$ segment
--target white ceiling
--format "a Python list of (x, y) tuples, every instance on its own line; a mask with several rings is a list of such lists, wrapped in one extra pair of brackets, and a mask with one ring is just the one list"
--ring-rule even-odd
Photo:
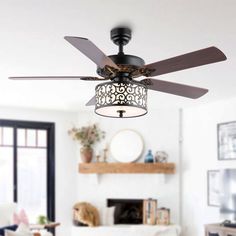
[(77, 50), (62, 38), (66, 35), (87, 37), (108, 55), (117, 53), (117, 47), (110, 41), (110, 29), (118, 25), (126, 25), (131, 27), (133, 31), (133, 37), (130, 43), (126, 46), (125, 51), (129, 54), (137, 55), (145, 59), (146, 64), (210, 46), (218, 46), (226, 55), (229, 59), (224, 62), (165, 75), (157, 78), (207, 88), (211, 91), (199, 100), (191, 100), (171, 95), (150, 91), (148, 99), (150, 108), (167, 107), (181, 107), (199, 104), (229, 98), (236, 96), (236, 72), (235, 68), (236, 60), (236, 0), (118, 0), (114, 1), (108, 0), (14, 0), (0, 0), (0, 106), (12, 106), (67, 110), (79, 110), (85, 108), (84, 104), (94, 95), (94, 88), (97, 82), (75, 81), (9, 81), (7, 76), (40, 75), (96, 75), (96, 66)]

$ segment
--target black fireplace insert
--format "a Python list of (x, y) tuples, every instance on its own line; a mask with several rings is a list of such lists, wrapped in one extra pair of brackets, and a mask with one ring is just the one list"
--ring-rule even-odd
[(110, 207), (115, 206), (114, 219), (114, 224), (142, 224), (143, 222), (143, 199), (107, 199), (107, 206)]

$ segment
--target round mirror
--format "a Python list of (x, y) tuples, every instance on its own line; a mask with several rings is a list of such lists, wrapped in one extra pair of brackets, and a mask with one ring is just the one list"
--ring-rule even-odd
[(142, 138), (138, 133), (133, 130), (127, 130), (122, 130), (117, 133), (112, 139), (110, 145), (110, 149), (112, 157), (118, 161), (127, 163), (136, 161), (141, 155), (143, 151), (143, 146), (144, 146)]

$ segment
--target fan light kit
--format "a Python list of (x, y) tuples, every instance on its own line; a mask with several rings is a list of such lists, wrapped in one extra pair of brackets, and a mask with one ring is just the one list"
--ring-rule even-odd
[(10, 79), (23, 80), (44, 80), (57, 79), (72, 80), (103, 81), (110, 80), (109, 82), (101, 83), (96, 86), (95, 91), (95, 95), (86, 105), (95, 105), (95, 113), (102, 116), (124, 118), (141, 116), (147, 114), (147, 90), (149, 89), (157, 91), (195, 99), (200, 97), (207, 93), (207, 89), (201, 88), (150, 78), (139, 80), (135, 80), (139, 77), (143, 76), (147, 77), (160, 75), (222, 61), (227, 59), (222, 51), (215, 47), (210, 47), (171, 58), (145, 65), (144, 59), (136, 56), (124, 54), (123, 47), (131, 40), (131, 29), (122, 27), (111, 29), (111, 40), (119, 47), (119, 51), (117, 55), (106, 56), (101, 50), (88, 39), (79, 37), (65, 36), (66, 40), (90, 59), (97, 65), (97, 74), (101, 77), (81, 76), (57, 76), (9, 77)]
[(95, 89), (96, 91), (96, 101), (95, 112), (100, 115), (104, 116), (113, 117), (119, 117), (123, 118), (128, 117), (134, 117), (141, 116), (147, 113), (147, 89), (145, 85), (132, 81), (126, 80), (128, 81), (124, 81), (112, 82), (108, 82), (97, 85)]

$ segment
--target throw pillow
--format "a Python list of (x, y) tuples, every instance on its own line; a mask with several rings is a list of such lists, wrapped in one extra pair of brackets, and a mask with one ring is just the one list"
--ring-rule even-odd
[(3, 227), (7, 225), (11, 225), (13, 222), (13, 215), (16, 209), (16, 203), (10, 203), (6, 204), (0, 204), (0, 227)]
[(33, 233), (28, 233), (18, 232), (14, 231), (16, 232), (9, 230), (5, 230), (5, 236), (33, 236)]
[(6, 230), (10, 230), (15, 231), (16, 230), (18, 226), (16, 225), (10, 225), (12, 226), (8, 226), (0, 228), (0, 235), (3, 236), (4, 236), (4, 231)]
[(18, 213), (20, 214), (14, 213), (13, 218), (13, 223), (19, 225), (22, 223), (26, 225), (29, 225), (29, 221), (27, 216), (24, 210), (23, 209)]
[(21, 223), (18, 227), (16, 231), (16, 232), (21, 233), (31, 233), (29, 226), (23, 223)]
[(106, 208), (105, 219), (104, 221), (105, 225), (110, 226), (114, 225), (114, 220), (115, 206), (111, 207), (108, 207)]
[(100, 221), (101, 225), (105, 226), (109, 226), (114, 225), (115, 219), (114, 221), (115, 206), (111, 207), (99, 208), (100, 217)]
[(52, 236), (54, 235), (50, 232), (46, 231), (42, 231), (41, 234), (41, 236)]
[(16, 231), (15, 232), (10, 230), (5, 230), (5, 236), (33, 236), (33, 233), (32, 233), (27, 225), (21, 223), (18, 227)]

